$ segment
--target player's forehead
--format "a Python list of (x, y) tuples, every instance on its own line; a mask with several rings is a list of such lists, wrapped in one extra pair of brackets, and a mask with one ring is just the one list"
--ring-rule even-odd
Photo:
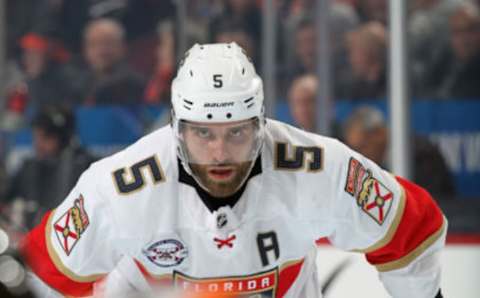
[(246, 119), (248, 120), (243, 120), (230, 122), (210, 123), (206, 122), (184, 121), (182, 121), (185, 126), (191, 128), (202, 128), (221, 129), (225, 129), (238, 128), (247, 127), (256, 123), (256, 119)]

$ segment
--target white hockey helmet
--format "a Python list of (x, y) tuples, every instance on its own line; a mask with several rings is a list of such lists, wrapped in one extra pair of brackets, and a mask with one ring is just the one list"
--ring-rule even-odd
[(172, 82), (171, 96), (172, 106), (172, 123), (178, 142), (178, 152), (185, 169), (192, 175), (189, 165), (190, 161), (182, 136), (182, 123), (202, 123), (212, 124), (238, 122), (245, 120), (255, 120), (258, 125), (256, 136), (255, 147), (250, 157), (252, 161), (257, 157), (263, 142), (264, 113), (262, 80), (257, 74), (253, 65), (244, 51), (236, 43), (205, 44), (203, 45), (195, 44), (185, 55), (184, 59), (180, 64), (177, 75)]
[(243, 50), (235, 43), (202, 45), (196, 44), (187, 52), (175, 78), (172, 83), (172, 99), (173, 111), (177, 120), (217, 123), (230, 122), (249, 119), (255, 117), (263, 117), (263, 87), (262, 80), (256, 73), (253, 65)]

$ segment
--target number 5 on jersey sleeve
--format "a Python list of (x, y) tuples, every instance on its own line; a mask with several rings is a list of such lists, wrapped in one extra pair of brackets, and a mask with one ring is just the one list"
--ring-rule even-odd
[[(283, 143), (275, 143), (275, 150), (274, 159), (275, 169), (280, 170), (289, 170), (294, 171), (301, 170), (305, 170), (309, 172), (315, 172), (323, 170), (323, 148), (315, 146), (294, 146), (289, 144)], [(289, 155), (288, 151), (293, 152), (293, 157), (291, 153)]]
[(128, 168), (121, 168), (116, 170), (112, 173), (114, 182), (116, 187), (119, 194), (129, 194), (133, 192), (142, 189), (146, 185), (144, 173), (146, 169), (150, 174), (155, 185), (156, 184), (165, 181), (165, 176), (158, 160), (156, 156), (154, 155), (138, 162), (134, 164)]

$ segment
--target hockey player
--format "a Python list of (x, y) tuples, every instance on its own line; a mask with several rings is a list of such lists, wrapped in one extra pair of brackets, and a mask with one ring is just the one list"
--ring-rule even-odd
[(283, 123), (264, 117), (262, 81), (241, 48), (233, 44), (196, 45), (188, 51), (172, 84), (172, 124), (153, 132), (119, 153), (95, 163), (82, 175), (77, 184), (62, 204), (44, 216), (44, 221), (26, 237), (23, 251), (35, 277), (36, 289), (44, 289), (43, 296), (48, 292), (71, 296), (84, 296), (96, 291), (108, 297), (118, 297), (137, 292), (147, 295), (171, 288), (195, 294), (214, 294), (247, 297), (321, 297), (316, 276), (316, 240), (326, 237), (334, 246), (345, 250), (363, 252), (370, 263), (375, 266), (386, 289), (394, 297), (440, 298), (440, 268), (438, 254), (444, 245), (447, 221), (428, 193), (420, 187), (400, 177), (396, 177), (336, 140), (302, 131)]

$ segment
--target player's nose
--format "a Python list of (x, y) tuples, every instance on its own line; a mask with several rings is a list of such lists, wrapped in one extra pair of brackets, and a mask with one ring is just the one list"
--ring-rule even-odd
[(224, 138), (220, 137), (217, 137), (209, 143), (209, 151), (215, 162), (225, 162), (229, 160), (230, 158), (229, 150), (228, 149), (228, 145)]

